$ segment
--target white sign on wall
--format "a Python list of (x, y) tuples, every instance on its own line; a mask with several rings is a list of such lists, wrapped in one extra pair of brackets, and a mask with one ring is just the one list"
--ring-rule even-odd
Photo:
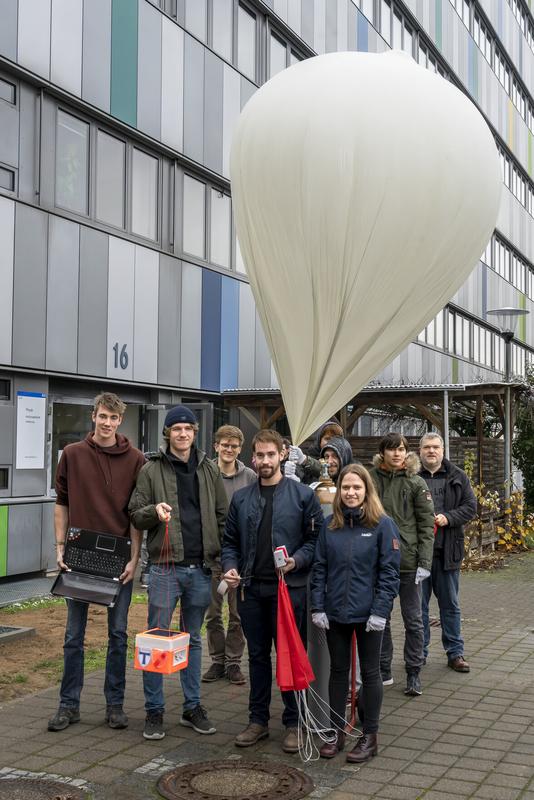
[(17, 426), (16, 449), (16, 469), (44, 469), (45, 436), (46, 432), (46, 394), (19, 391), (17, 395)]

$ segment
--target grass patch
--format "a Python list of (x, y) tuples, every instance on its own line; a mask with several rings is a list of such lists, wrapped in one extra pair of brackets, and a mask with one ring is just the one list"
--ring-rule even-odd
[(15, 614), (23, 611), (35, 609), (45, 609), (55, 607), (65, 602), (62, 598), (55, 598), (50, 595), (25, 601), (14, 603), (6, 606), (0, 607), (0, 613), (4, 614)]
[(0, 686), (5, 686), (15, 684), (24, 684), (28, 682), (28, 676), (23, 673), (17, 673), (12, 675), (0, 675)]

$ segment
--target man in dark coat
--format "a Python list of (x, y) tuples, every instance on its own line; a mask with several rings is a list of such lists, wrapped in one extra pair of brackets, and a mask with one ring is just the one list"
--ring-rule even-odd
[(464, 525), (476, 516), (476, 500), (466, 473), (444, 457), (444, 444), (440, 434), (428, 433), (420, 439), (420, 457), (422, 464), (420, 474), (426, 482), (432, 495), (435, 509), (435, 536), (433, 558), (430, 578), (423, 583), (422, 605), (424, 630), (424, 654), (426, 659), (430, 640), (429, 609), (430, 598), (433, 591), (438, 601), (442, 632), (442, 642), (448, 658), (448, 666), (457, 672), (468, 673), (470, 668), (464, 657), (464, 643), (461, 633), (461, 614), (458, 597), (460, 568), (464, 555)]

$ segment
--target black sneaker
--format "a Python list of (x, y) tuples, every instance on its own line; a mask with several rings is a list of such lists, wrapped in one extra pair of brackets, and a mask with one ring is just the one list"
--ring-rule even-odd
[(212, 663), (208, 670), (202, 675), (202, 682), (213, 682), (224, 677), (225, 675), (225, 669), (224, 664), (216, 663)]
[(153, 711), (148, 711), (146, 717), (145, 724), (143, 733), (143, 737), (150, 740), (158, 740), (164, 738), (165, 734), (163, 730), (163, 712)]
[(79, 707), (66, 707), (60, 706), (55, 714), (48, 722), (48, 731), (58, 731), (66, 729), (70, 724), (74, 724), (80, 721)]
[(190, 709), (183, 712), (180, 724), (184, 726), (193, 728), (197, 732), (201, 734), (213, 734), (217, 731), (215, 727), (208, 718), (206, 711), (200, 704), (193, 709)]
[(407, 685), (404, 694), (408, 696), (418, 696), (422, 695), (422, 690), (421, 681), (417, 673), (412, 673), (407, 675)]
[(122, 705), (107, 706), (105, 720), (111, 729), (123, 729), (128, 727), (128, 718), (123, 709)]

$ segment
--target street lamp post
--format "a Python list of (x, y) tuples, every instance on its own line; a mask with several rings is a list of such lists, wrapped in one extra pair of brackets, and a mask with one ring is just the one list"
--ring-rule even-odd
[(509, 502), (511, 490), (511, 457), (513, 433), (512, 426), (511, 399), (511, 390), (510, 385), (512, 378), (512, 343), (517, 327), (518, 318), (529, 313), (527, 310), (510, 307), (487, 310), (487, 314), (495, 317), (503, 339), (505, 343), (505, 405), (504, 414), (505, 418), (504, 427), (504, 471), (505, 501)]

